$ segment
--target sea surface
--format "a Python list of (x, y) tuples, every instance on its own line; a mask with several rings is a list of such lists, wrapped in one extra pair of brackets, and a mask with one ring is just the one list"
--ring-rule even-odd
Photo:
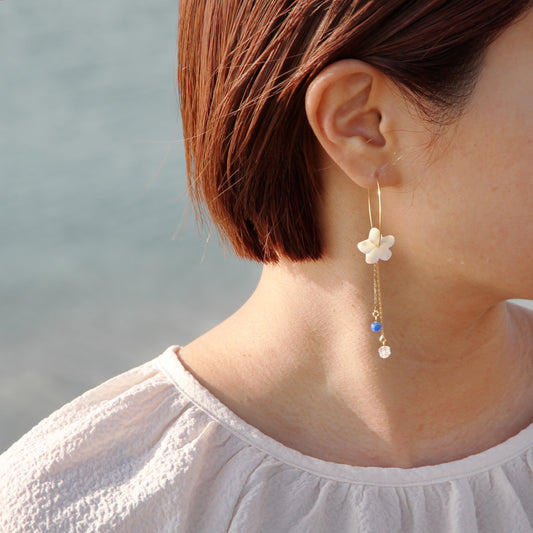
[(184, 155), (175, 90), (177, 1), (99, 0), (89, 2), (1, 0), (0, 9), (0, 452), (53, 410), (106, 379), (155, 357), (171, 344), (185, 344), (229, 315), (245, 301), (259, 280), (260, 267), (226, 254), (211, 231), (197, 232), (191, 208), (187, 209)]
[(197, 231), (191, 207), (186, 211), (186, 180), (181, 128), (175, 93), (177, 2), (168, 0), (93, 2), (5, 0), (0, 4), (0, 452), (43, 417), (87, 389), (116, 374), (155, 357), (170, 344), (185, 344), (223, 319), (245, 301), (259, 280), (260, 267), (225, 254), (215, 235)]

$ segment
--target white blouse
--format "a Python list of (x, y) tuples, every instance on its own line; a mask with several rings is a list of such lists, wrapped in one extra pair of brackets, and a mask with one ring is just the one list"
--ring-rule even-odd
[(83, 394), (45, 419), (0, 456), (0, 531), (6, 533), (72, 532), (191, 533), (241, 532), (246, 533), (391, 533), (395, 532), (446, 533), (514, 533), (533, 532), (533, 424), (503, 443), (478, 454), (444, 464), (406, 469), (352, 466), (320, 460), (284, 446), (243, 421), (197, 381), (180, 363), (178, 346), (171, 346), (156, 359), (122, 374)]

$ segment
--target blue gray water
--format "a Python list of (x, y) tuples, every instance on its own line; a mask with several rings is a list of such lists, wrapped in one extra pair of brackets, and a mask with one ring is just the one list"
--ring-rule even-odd
[(57, 407), (112, 375), (153, 358), (170, 344), (185, 344), (239, 307), (253, 289), (260, 275), (259, 266), (225, 256), (214, 235), (206, 244), (208, 232), (198, 233), (191, 212), (183, 225), (186, 199), (184, 155), (174, 90), (176, 69), (175, 52), (177, 2), (169, 0), (94, 2), (5, 0), (0, 2), (0, 440), (0, 451)]
[(260, 267), (225, 256), (215, 237), (197, 233), (192, 215), (183, 223), (185, 208), (185, 170), (178, 111), (174, 93), (175, 73), (176, 0), (50, 1), (0, 0), (0, 364), (0, 452), (47, 414), (87, 389), (120, 372), (153, 358), (170, 344), (185, 344), (242, 305), (259, 279)]

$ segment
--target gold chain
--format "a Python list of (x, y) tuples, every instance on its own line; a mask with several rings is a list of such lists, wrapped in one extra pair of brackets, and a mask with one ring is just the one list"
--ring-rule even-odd
[(381, 291), (381, 282), (380, 278), (379, 261), (372, 266), (374, 267), (373, 272), (374, 300), (374, 305), (373, 318), (381, 323), (381, 330), (380, 341), (384, 346), (386, 343), (386, 338), (384, 333), (383, 318), (383, 313)]

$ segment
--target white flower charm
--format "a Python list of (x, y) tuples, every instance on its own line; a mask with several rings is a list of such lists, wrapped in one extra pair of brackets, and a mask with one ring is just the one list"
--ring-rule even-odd
[(374, 227), (370, 230), (368, 239), (358, 243), (357, 247), (362, 253), (366, 254), (366, 263), (371, 264), (377, 263), (380, 259), (386, 261), (393, 255), (389, 248), (394, 245), (395, 239), (393, 235), (382, 236), (380, 241), (380, 230)]

